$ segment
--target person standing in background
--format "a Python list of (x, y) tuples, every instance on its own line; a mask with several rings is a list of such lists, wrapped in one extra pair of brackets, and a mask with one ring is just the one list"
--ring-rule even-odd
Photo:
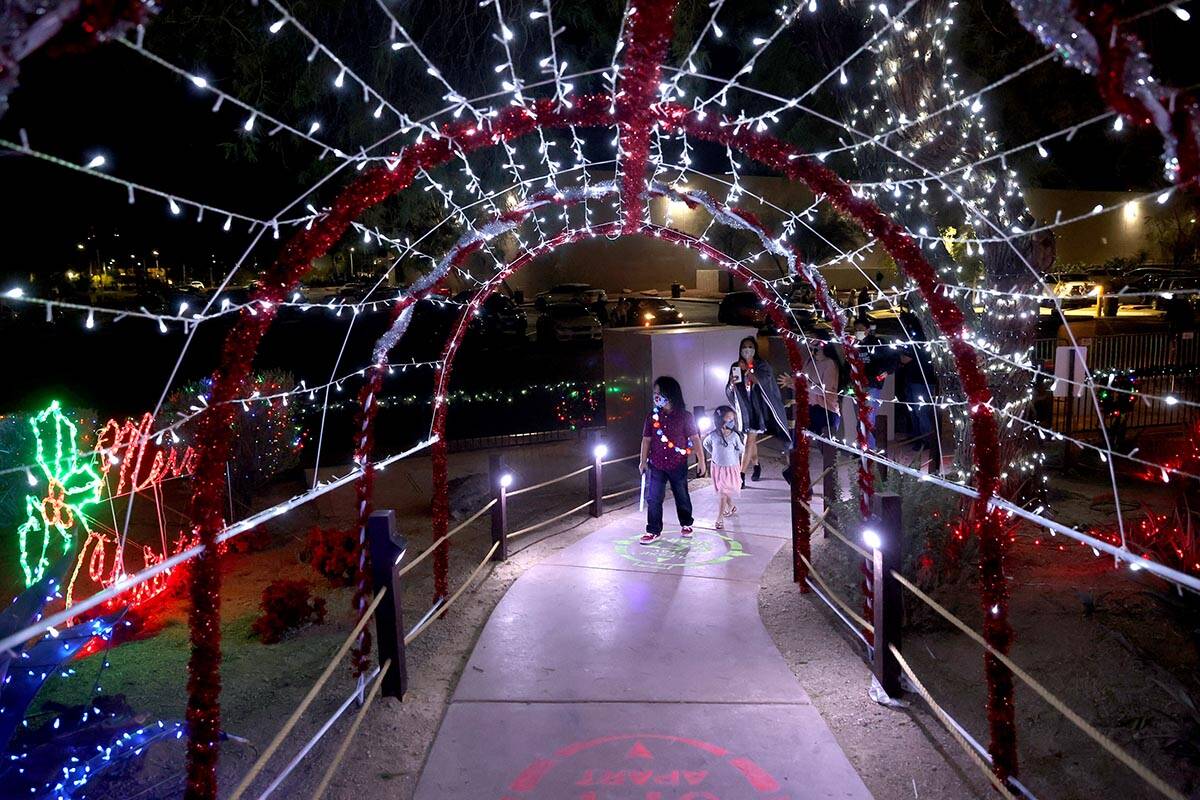
[(868, 449), (875, 449), (876, 443), (874, 428), (877, 413), (882, 404), (883, 388), (888, 375), (896, 371), (897, 361), (894, 350), (886, 345), (882, 341), (871, 329), (870, 321), (865, 317), (860, 317), (854, 324), (854, 334), (864, 366), (866, 386), (869, 398), (867, 416), (870, 426), (867, 442)]
[(697, 477), (704, 477), (706, 470), (706, 462), (698, 428), (693, 415), (687, 411), (680, 384), (673, 377), (661, 376), (653, 383), (653, 408), (644, 423), (640, 455), (639, 472), (646, 477), (645, 498), (647, 513), (646, 533), (639, 540), (641, 545), (651, 545), (661, 537), (666, 486), (670, 483), (683, 538), (691, 538), (693, 534), (693, 516), (688, 484), (688, 457), (694, 452), (698, 461)]
[(744, 461), (742, 467), (741, 485), (743, 489), (746, 467), (753, 466), (751, 481), (758, 481), (762, 478), (758, 454), (758, 435), (768, 433), (777, 436), (787, 447), (791, 447), (791, 437), (782, 400), (774, 371), (770, 364), (759, 357), (757, 342), (753, 337), (746, 337), (739, 343), (739, 360), (731, 366), (729, 382), (726, 387), (726, 396), (730, 406), (738, 413), (738, 427), (746, 436)]
[(906, 346), (900, 352), (897, 373), (897, 381), (901, 386), (900, 392), (906, 405), (910, 423), (910, 446), (912, 450), (917, 451), (932, 445), (931, 437), (936, 435), (934, 421), (934, 404), (937, 393), (937, 382), (931, 366), (922, 356), (923, 351), (916, 347)]
[(809, 350), (810, 357), (804, 366), (809, 385), (809, 430), (820, 436), (831, 437), (840, 429), (840, 396), (839, 392), (840, 368), (840, 360), (833, 342), (813, 342)]

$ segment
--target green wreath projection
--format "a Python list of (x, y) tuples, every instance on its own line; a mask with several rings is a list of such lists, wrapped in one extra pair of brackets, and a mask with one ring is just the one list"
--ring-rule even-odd
[(736, 538), (712, 531), (702, 531), (692, 539), (662, 539), (653, 546), (647, 548), (639, 543), (641, 533), (614, 542), (615, 552), (622, 558), (635, 564), (665, 570), (711, 566), (728, 562), (736, 558), (750, 556)]

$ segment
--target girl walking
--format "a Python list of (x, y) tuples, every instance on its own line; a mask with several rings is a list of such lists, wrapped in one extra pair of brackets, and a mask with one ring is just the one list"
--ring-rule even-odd
[(731, 406), (719, 406), (713, 414), (714, 428), (703, 441), (704, 451), (709, 455), (714, 489), (719, 499), (715, 528), (719, 530), (724, 529), (724, 518), (738, 512), (734, 501), (741, 493), (741, 469), (745, 447), (742, 435), (737, 429), (736, 413)]
[(739, 359), (731, 367), (729, 382), (726, 387), (726, 396), (730, 406), (735, 409), (739, 423), (737, 428), (746, 435), (744, 456), (738, 483), (744, 489), (746, 467), (752, 467), (751, 481), (761, 480), (761, 469), (758, 453), (758, 435), (771, 434), (787, 447), (791, 446), (791, 436), (776, 376), (770, 363), (759, 357), (757, 339), (747, 336), (739, 345)]
[(697, 477), (704, 477), (706, 464), (697, 425), (693, 416), (686, 408), (680, 385), (673, 377), (663, 376), (656, 379), (653, 385), (653, 409), (645, 420), (640, 455), (639, 471), (647, 478), (645, 484), (647, 516), (646, 532), (640, 539), (641, 545), (651, 545), (661, 537), (666, 486), (670, 485), (674, 500), (683, 539), (693, 536), (693, 516), (688, 484), (688, 458), (694, 451), (698, 462)]

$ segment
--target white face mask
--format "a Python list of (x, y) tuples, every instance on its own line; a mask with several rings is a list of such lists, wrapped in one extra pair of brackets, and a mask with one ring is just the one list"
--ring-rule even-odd
[(863, 341), (867, 335), (867, 331), (856, 331), (854, 334), (855, 339), (859, 341)]
[(743, 359), (748, 360), (752, 359), (755, 354), (754, 348), (742, 348), (740, 352)]

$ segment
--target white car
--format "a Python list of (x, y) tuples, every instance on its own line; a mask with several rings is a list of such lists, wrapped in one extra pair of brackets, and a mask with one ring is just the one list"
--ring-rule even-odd
[(539, 342), (601, 341), (602, 335), (602, 327), (599, 319), (580, 303), (558, 303), (549, 305), (542, 311), (537, 323), (537, 336)]
[(605, 290), (593, 287), (588, 284), (578, 283), (568, 283), (554, 286), (547, 290), (539, 293), (535, 298), (535, 305), (539, 310), (555, 304), (576, 302), (591, 306), (608, 298)]

